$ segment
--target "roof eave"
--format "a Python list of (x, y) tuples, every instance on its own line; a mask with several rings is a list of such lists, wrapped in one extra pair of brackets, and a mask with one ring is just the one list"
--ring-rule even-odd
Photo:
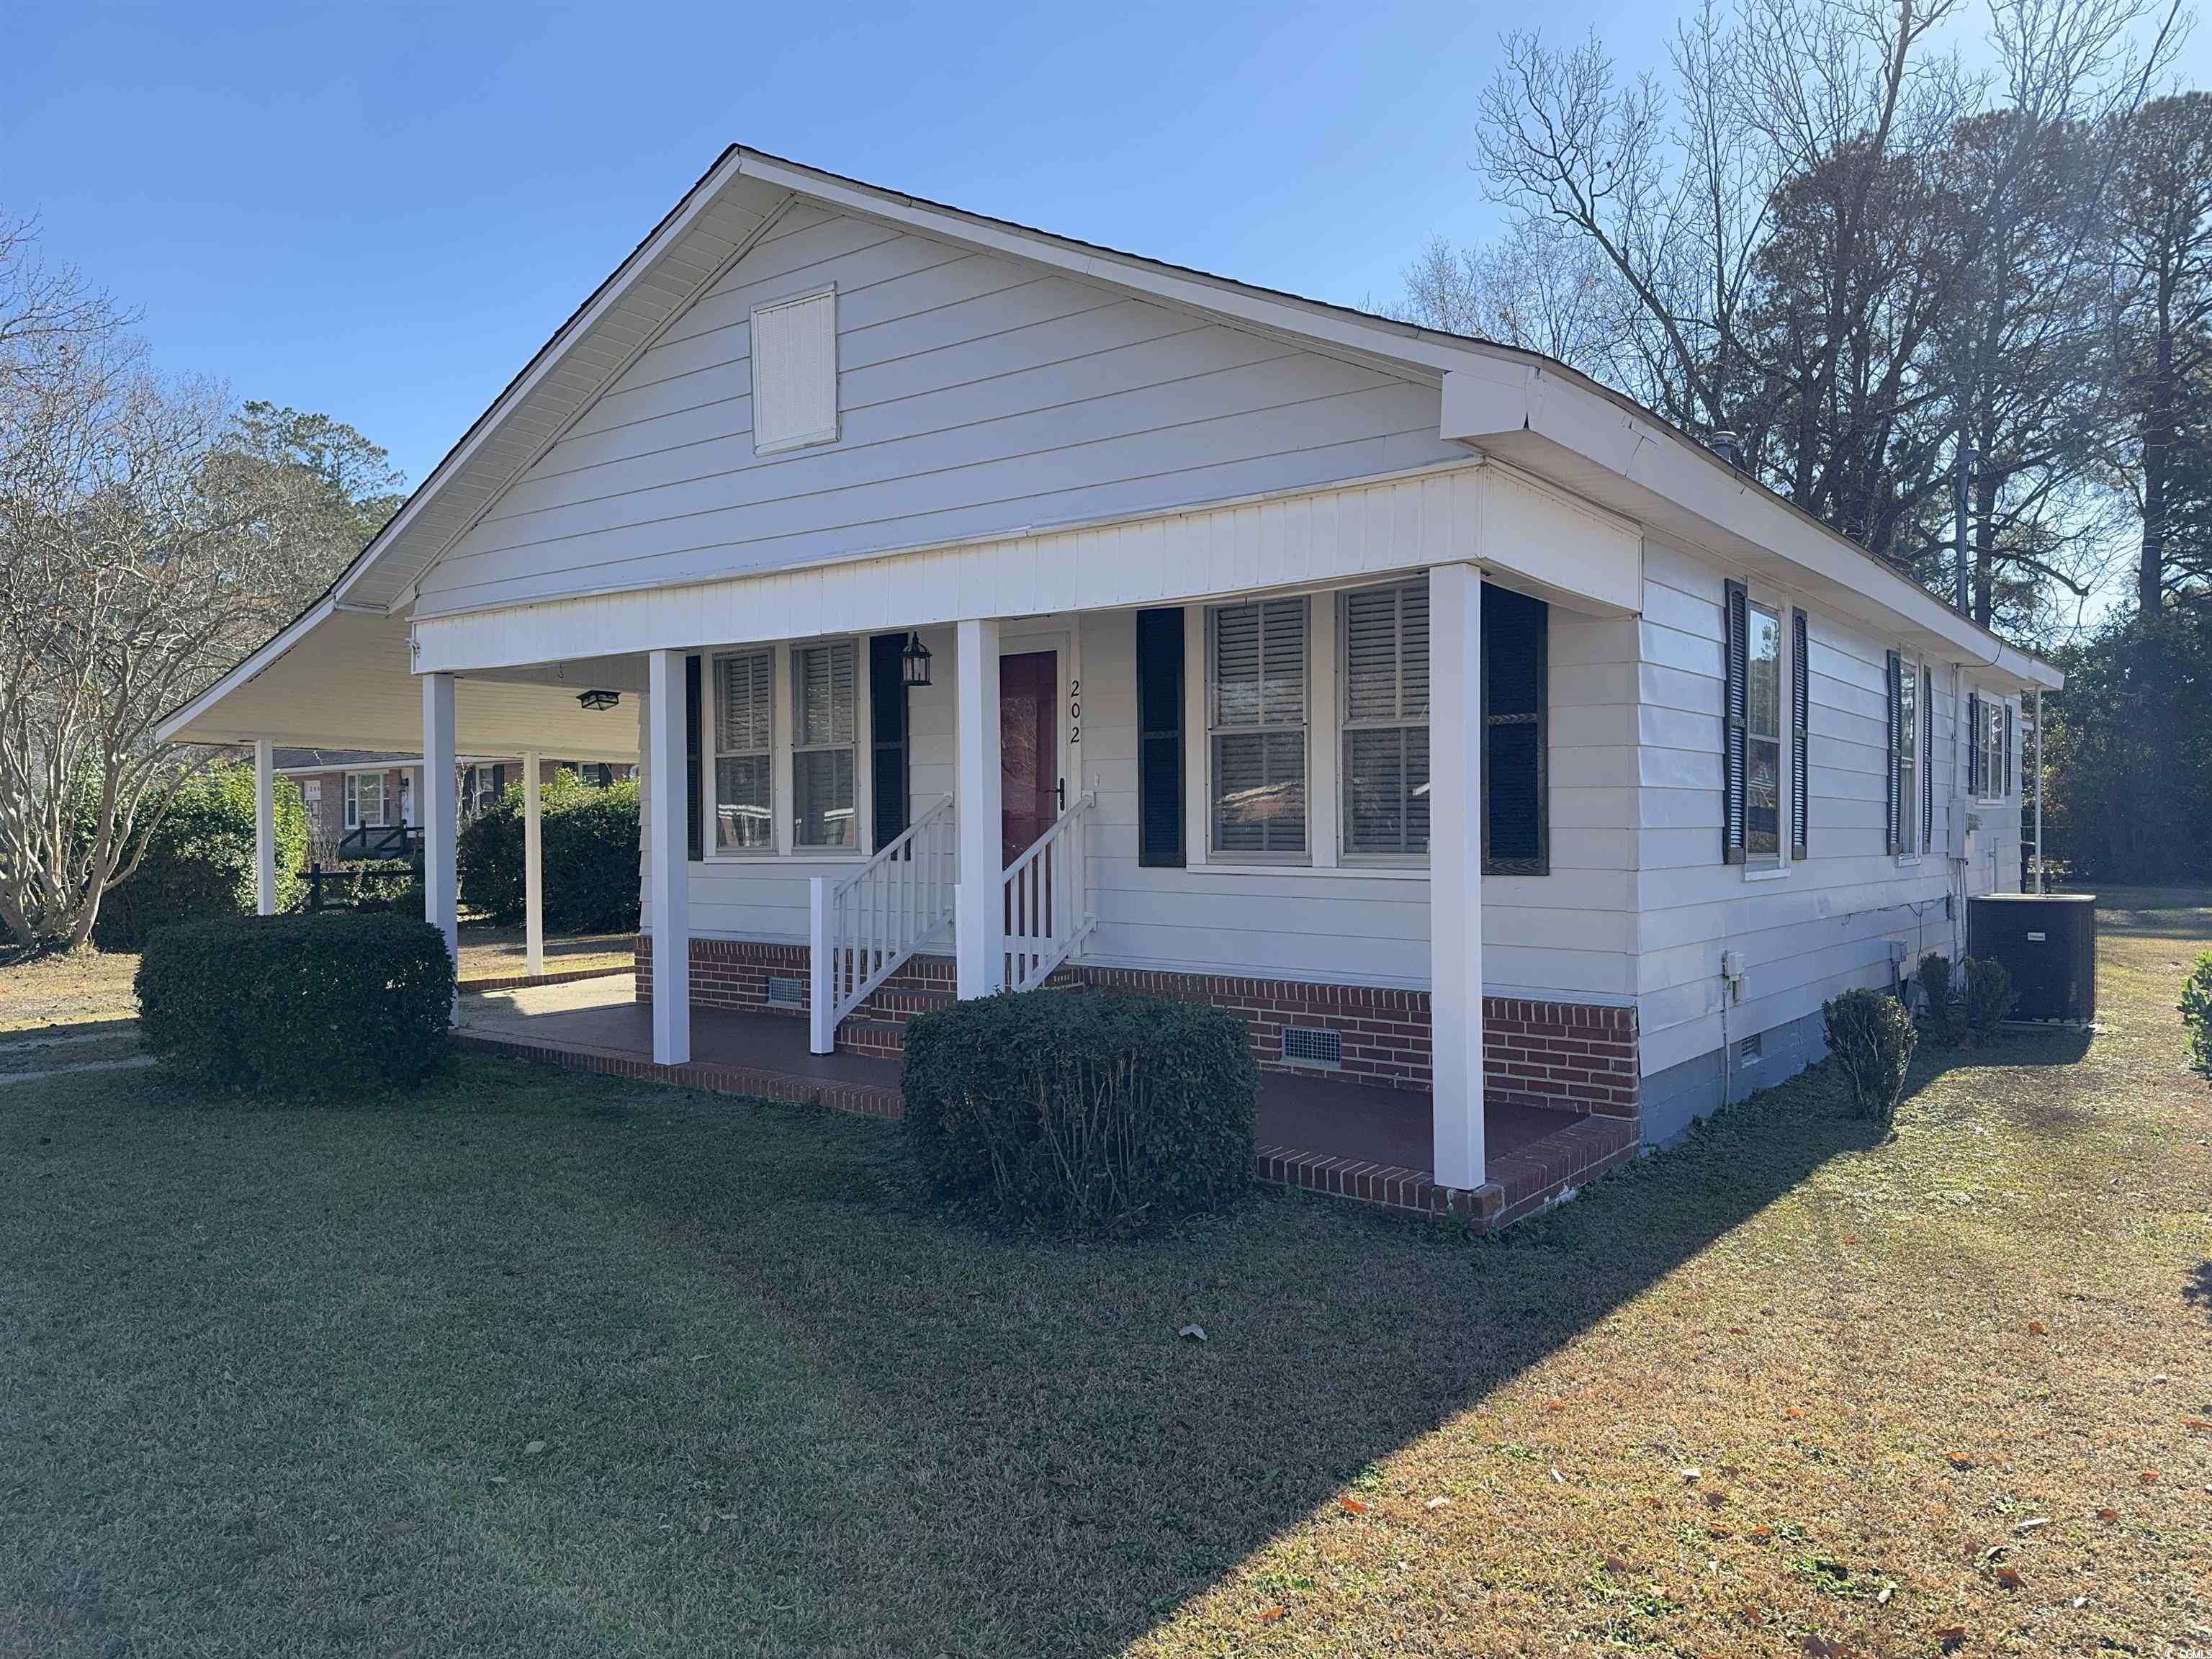
[(1440, 437), (1481, 447), (1539, 440), (1586, 460), (1650, 498), (1673, 504), (1709, 529), (1724, 556), (1730, 544), (1784, 562), (1804, 574), (1863, 597), (1901, 625), (1952, 650), (1957, 660), (1976, 662), (2026, 685), (2056, 690), (2064, 684), (2062, 671), (1955, 612), (1914, 581), (1669, 424), (1585, 377), (1541, 359), (1519, 361), (1492, 351), (1445, 375)]

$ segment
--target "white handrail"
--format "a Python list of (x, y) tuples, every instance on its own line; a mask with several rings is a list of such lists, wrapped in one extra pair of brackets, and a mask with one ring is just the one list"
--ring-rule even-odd
[(916, 817), (908, 828), (853, 873), (843, 878), (812, 877), (810, 883), (810, 1049), (817, 1054), (833, 1052), (837, 1025), (953, 916), (957, 842), (952, 798), (947, 795)]
[(1005, 871), (1005, 981), (1007, 990), (1019, 992), (1037, 988), (1072, 954), (1092, 926), (1085, 876), (1088, 822), (1097, 798), (1086, 793)]

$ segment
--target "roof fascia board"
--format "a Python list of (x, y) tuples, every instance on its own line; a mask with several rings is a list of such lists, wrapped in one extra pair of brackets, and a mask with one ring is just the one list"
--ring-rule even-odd
[(510, 412), (566, 362), (568, 349), (610, 312), (661, 254), (688, 231), (702, 213), (744, 169), (744, 153), (733, 149), (694, 187), (684, 202), (629, 258), (586, 307), (568, 321), (518, 379), (513, 382), (383, 529), (333, 591), (340, 599), (380, 561), (382, 553), (403, 537), (425, 505), (441, 493), (445, 483), (465, 467)]
[(1547, 440), (1663, 498), (1719, 529), (1869, 600), (1917, 629), (1939, 639), (1966, 660), (2050, 690), (2063, 684), (2061, 672), (1960, 617), (1924, 590), (1673, 428), (1645, 418), (1538, 365), (1498, 359), (1446, 374), (1441, 437), (1473, 445), (1523, 432)]

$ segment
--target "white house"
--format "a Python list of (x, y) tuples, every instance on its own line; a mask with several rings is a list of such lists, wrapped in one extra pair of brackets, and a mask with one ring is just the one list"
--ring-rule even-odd
[[(2021, 736), (2057, 670), (2008, 646), (1623, 396), (1543, 358), (1132, 257), (732, 148), (561, 329), (321, 602), (162, 729), (168, 739), (418, 747), (438, 790), (457, 751), (644, 760), (641, 975), (658, 1064), (691, 1060), (694, 1008), (811, 1006), (812, 1048), (895, 1048), (896, 1022), (939, 982), (964, 997), (1060, 980), (1138, 985), (1241, 1008), (1271, 1075), (1324, 1075), (1429, 1101), (1430, 1175), (1448, 1193), (1495, 1188), (1484, 1102), (1607, 1118), (1646, 1143), (1818, 1054), (1822, 1000), (1963, 939), (1964, 896), (2021, 883)], [(452, 803), (429, 803), (431, 920), (453, 927)]]

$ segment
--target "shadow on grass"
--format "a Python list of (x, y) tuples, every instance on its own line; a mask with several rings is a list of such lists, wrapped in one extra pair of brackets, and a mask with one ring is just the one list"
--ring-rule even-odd
[(2199, 1263), (2189, 1274), (2183, 1291), (2183, 1299), (2191, 1305), (2202, 1309), (2212, 1316), (2212, 1260)]
[(112, 1036), (135, 1031), (140, 1022), (135, 1016), (75, 1020), (61, 1018), (45, 1024), (0, 1030), (0, 1048), (18, 1045), (40, 1044), (52, 1045), (60, 1042)]
[(1471, 1407), (1835, 1158), (1869, 1148), (1879, 1131), (1844, 1115), (1835, 1079), (1816, 1073), (1729, 1109), (1678, 1148), (1605, 1176), (1573, 1203), (1492, 1240), (1277, 1192), (1144, 1243), (1093, 1246), (982, 1233), (922, 1201), (895, 1127), (807, 1109), (696, 1097), (471, 1059), (420, 1104), (349, 1111), (95, 1097), (106, 1109), (0, 1120), (0, 1261), (19, 1340), (0, 1326), (33, 1457), (8, 1487), (28, 1601), (0, 1624), (64, 1651), (121, 1625), (167, 1645), (502, 1654), (891, 1651), (1111, 1654), (1384, 1457)]

